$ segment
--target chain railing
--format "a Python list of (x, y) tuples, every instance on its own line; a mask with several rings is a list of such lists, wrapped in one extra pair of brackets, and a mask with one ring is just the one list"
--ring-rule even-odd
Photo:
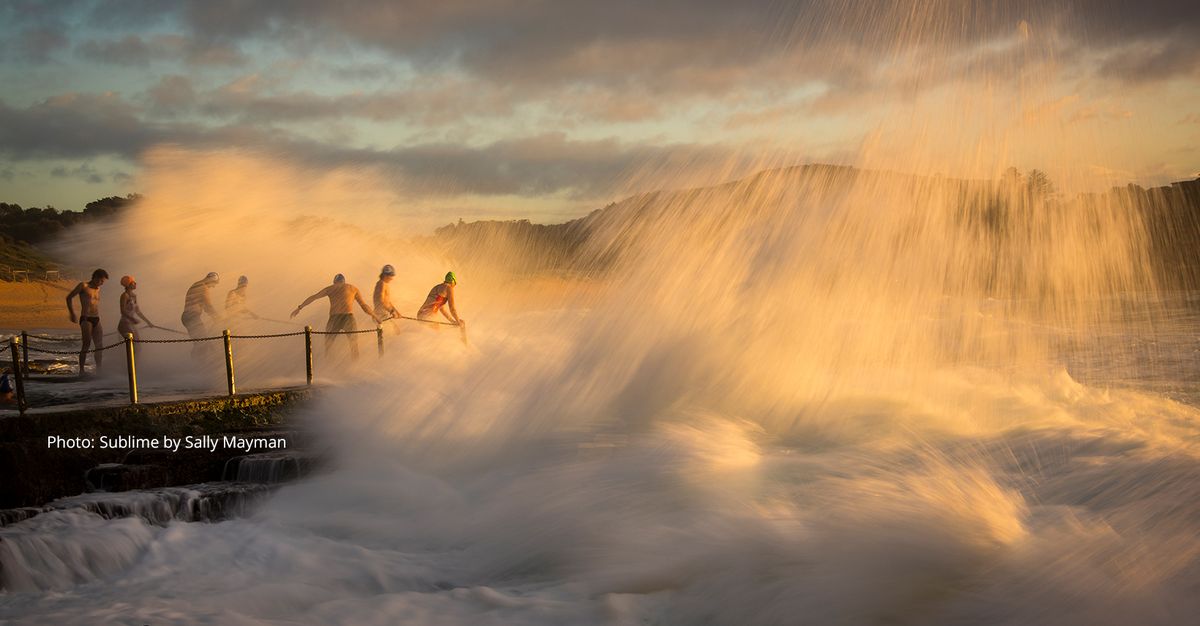
[(59, 342), (74, 342), (78, 340), (73, 337), (54, 336), (33, 334), (23, 332), (22, 335), (25, 339), (32, 338), (46, 341)]
[(431, 320), (423, 319), (401, 315), (394, 315), (390, 317), (383, 320), (383, 321), (387, 321), (391, 319), (402, 319), (431, 324), (451, 326), (461, 326), (460, 324), (456, 324), (452, 322), (447, 322), (436, 320)]
[[(22, 344), (23, 350), (55, 355), (78, 355), (83, 350), (73, 350), (69, 351), (51, 350), (33, 346)], [(123, 341), (100, 347), (89, 347), (86, 352), (100, 352), (121, 346), (125, 343)]]
[[(384, 355), (384, 336), (382, 324), (372, 329), (333, 331), (317, 331), (308, 326), (302, 331), (260, 334), (233, 334), (226, 328), (221, 335), (170, 339), (135, 339), (133, 334), (127, 334), (119, 342), (97, 347), (90, 347), (86, 350), (55, 350), (31, 345), (30, 339), (54, 342), (74, 342), (80, 339), (33, 334), (23, 332), (10, 338), (8, 344), (0, 347), (0, 354), (11, 351), (12, 371), (18, 408), (22, 414), (29, 408), (24, 387), (29, 371), (29, 352), (61, 356), (75, 356), (85, 352), (97, 353), (120, 347), (125, 347), (130, 404), (139, 404), (135, 345), (140, 344), (168, 344), (195, 343), (222, 340), (225, 359), (228, 396), (236, 395), (236, 382), (234, 373), (233, 340), (257, 340), (305, 336), (306, 385), (312, 385), (314, 377), (312, 335), (336, 336), (375, 333), (377, 340), (377, 350), (380, 357)], [(464, 344), (466, 340), (465, 328), (460, 324), (395, 315), (380, 321), (384, 322), (397, 318), (425, 323), (460, 327)], [(183, 332), (164, 328), (171, 332)]]

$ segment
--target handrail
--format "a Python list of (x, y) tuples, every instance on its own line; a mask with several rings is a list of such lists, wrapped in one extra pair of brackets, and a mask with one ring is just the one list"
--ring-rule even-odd
[[(135, 352), (137, 344), (161, 344), (194, 343), (220, 340), (224, 342), (224, 349), (228, 392), (231, 397), (236, 394), (232, 341), (270, 339), (303, 336), (305, 340), (306, 385), (311, 385), (313, 381), (313, 360), (312, 335), (334, 336), (376, 333), (379, 358), (384, 355), (384, 345), (382, 324), (373, 328), (360, 330), (318, 331), (307, 326), (302, 330), (280, 333), (236, 335), (226, 328), (220, 335), (171, 339), (135, 339), (132, 334), (124, 336), (117, 342), (107, 345), (89, 348), (88, 352), (101, 352), (120, 347), (125, 349), (130, 401), (132, 405), (139, 403)], [(56, 350), (30, 345), (29, 339), (54, 342), (80, 341), (74, 338), (22, 333), (14, 335), (6, 345), (0, 346), (0, 354), (12, 351), (13, 371), (18, 393), (18, 406), (23, 414), (28, 406), (23, 384), (28, 377), (28, 352), (65, 356), (80, 355), (82, 350)], [(395, 315), (384, 319), (380, 323), (393, 319), (402, 319), (432, 324), (456, 326), (460, 324)], [(24, 353), (25, 367), (19, 367), (18, 352)], [(170, 329), (161, 329), (174, 332)]]

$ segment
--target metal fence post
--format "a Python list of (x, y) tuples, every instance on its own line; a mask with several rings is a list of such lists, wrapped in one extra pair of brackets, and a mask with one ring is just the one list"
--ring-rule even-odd
[(311, 385), (313, 381), (313, 363), (312, 340), (312, 329), (310, 325), (306, 325), (304, 333), (305, 337), (306, 384)]
[(10, 338), (10, 350), (11, 354), (13, 375), (18, 409), (20, 414), (24, 414), (28, 406), (25, 396), (23, 377), (20, 369), (18, 351), (18, 345), (19, 341), (15, 336)]
[(236, 391), (234, 373), (234, 368), (233, 357), (230, 334), (230, 330), (226, 329), (223, 332), (223, 337), (225, 356), (225, 361), (227, 377), (228, 393), (231, 396), (235, 395)]
[(22, 331), (21, 334), (22, 359), (23, 365), (23, 371), (26, 376), (29, 372), (28, 336), (27, 331)]
[(125, 346), (126, 350), (128, 379), (131, 404), (138, 404), (138, 397), (135, 360), (135, 355), (133, 339), (134, 337), (132, 333), (125, 334)]
[(377, 342), (378, 356), (383, 358), (384, 352), (384, 334), (383, 329), (381, 325), (376, 327)]

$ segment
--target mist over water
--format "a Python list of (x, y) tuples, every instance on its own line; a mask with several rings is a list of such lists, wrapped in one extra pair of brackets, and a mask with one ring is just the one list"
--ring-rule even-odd
[[(1111, 327), (1129, 299), (1148, 307), (1155, 295), (1138, 247), (1143, 235), (1113, 207), (1080, 204), (1051, 214), (1001, 207), (1005, 190), (989, 185), (811, 167), (773, 172), (715, 188), (635, 198), (595, 224), (570, 277), (513, 276), (486, 286), (469, 281), (486, 270), (461, 266), (460, 312), (472, 321), (470, 349), (452, 333), (405, 327), (378, 360), (366, 344), (359, 367), (317, 369), (336, 380), (304, 418), (336, 452), (328, 472), (285, 487), (244, 520), (152, 526), (138, 519), (106, 521), (75, 510), (47, 513), (4, 530), (6, 617), (37, 614), (59, 624), (117, 621), (243, 623), (1032, 623), (1171, 623), (1195, 612), (1199, 577), (1194, 533), (1200, 499), (1195, 409), (1149, 392), (1079, 382), (1071, 377), (1073, 339), (1103, 320)], [(394, 239), (332, 221), (307, 228), (305, 219), (228, 204), (190, 216), (149, 202), (127, 218), (149, 226), (130, 239), (126, 223), (99, 239), (122, 264), (145, 267), (143, 285), (180, 285), (204, 270), (156, 262), (157, 230), (177, 219), (196, 220), (170, 247), (171, 259), (214, 259), (220, 271), (252, 274), (252, 308), (274, 317), (342, 269), (365, 290), (372, 267), (391, 260), (401, 270), (392, 292), (414, 303), (446, 261)], [(250, 372), (293, 359), (294, 345), (252, 352)], [(160, 357), (167, 369), (189, 367), (183, 352)], [(1130, 341), (1146, 330), (1132, 322), (1119, 326)], [(274, 277), (314, 274), (313, 286)], [(147, 312), (172, 302), (145, 298)], [(222, 237), (238, 242), (222, 254)]]
[[(1182, 623), (1200, 612), (1200, 456), (1196, 408), (1131, 382), (1153, 367), (1136, 348), (1148, 336), (1190, 337), (1189, 317), (1170, 330), (1151, 324), (1169, 305), (1150, 269), (1148, 233), (1129, 207), (1111, 198), (1053, 201), (1003, 181), (990, 153), (959, 176), (940, 175), (919, 146), (905, 174), (883, 166), (885, 145), (905, 136), (883, 122), (880, 143), (864, 147), (859, 168), (816, 166), (775, 169), (728, 183), (635, 196), (588, 220), (588, 238), (563, 268), (530, 275), (515, 260), (538, 254), (511, 240), (478, 250), (468, 263), (435, 246), (413, 243), (367, 174), (316, 176), (262, 155), (162, 151), (150, 156), (145, 201), (108, 232), (94, 232), (79, 262), (102, 262), (115, 276), (135, 267), (147, 315), (174, 323), (187, 285), (213, 270), (222, 272), (220, 299), (239, 273), (251, 276), (250, 308), (278, 319), (341, 271), (367, 295), (383, 262), (398, 267), (392, 294), (402, 311), (412, 310), (448, 268), (460, 273), (459, 310), (470, 323), (469, 348), (453, 333), (404, 326), (377, 360), (368, 341), (358, 365), (318, 361), (318, 378), (334, 380), (303, 417), (335, 451), (328, 471), (283, 488), (248, 517), (216, 524), (106, 521), (75, 510), (47, 513), (0, 531), (5, 596), (0, 619), (37, 615), (49, 623), (640, 624), (741, 624)], [(303, 376), (296, 345), (245, 346), (247, 378), (263, 386)], [(185, 353), (163, 351), (155, 375), (195, 370)], [(316, 302), (299, 320), (320, 327), (325, 305)], [(996, 143), (990, 137), (959, 140), (985, 152)], [(943, 124), (938, 146), (959, 125)]]

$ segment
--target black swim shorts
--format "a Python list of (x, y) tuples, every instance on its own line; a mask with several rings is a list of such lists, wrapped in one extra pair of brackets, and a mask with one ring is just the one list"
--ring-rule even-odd
[(326, 332), (334, 332), (353, 331), (357, 330), (355, 319), (353, 314), (331, 314), (328, 320), (326, 328)]

